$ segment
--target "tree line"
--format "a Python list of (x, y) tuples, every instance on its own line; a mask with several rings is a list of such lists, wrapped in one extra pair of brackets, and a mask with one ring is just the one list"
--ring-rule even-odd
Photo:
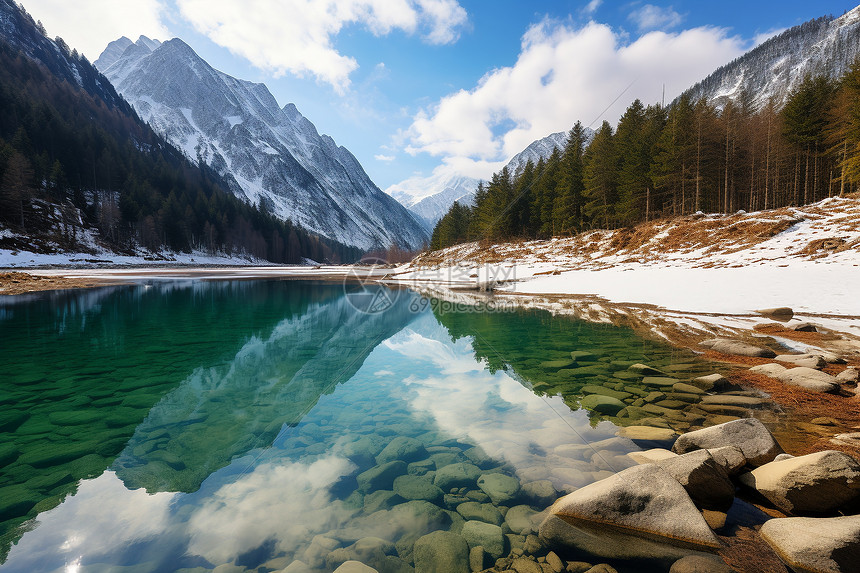
[[(166, 248), (176, 252), (205, 251), (210, 253), (247, 254), (278, 263), (298, 263), (305, 257), (319, 261), (351, 261), (359, 258), (362, 251), (315, 235), (289, 221), (280, 220), (260, 205), (250, 205), (226, 191), (226, 183), (203, 163), (194, 166), (181, 153), (152, 131), (120, 97), (120, 106), (53, 74), (50, 69), (0, 39), (0, 223), (28, 234), (46, 231), (45, 205), (52, 206), (68, 220), (63, 220), (61, 243), (74, 249), (81, 226), (98, 227), (101, 239), (119, 252), (133, 253), (137, 245), (156, 251)], [(111, 86), (81, 55), (71, 52), (63, 41), (55, 44), (84, 69), (91, 70), (102, 86)], [(43, 33), (29, 17), (30, 33)]]
[(578, 121), (570, 131), (566, 146), (512, 174), (506, 167), (478, 186), (473, 207), (455, 203), (434, 229), (430, 248), (437, 249), (467, 241), (482, 240), (497, 241), (567, 236), (590, 229), (610, 229), (630, 226), (644, 221), (705, 211), (728, 213), (806, 204), (856, 190), (860, 177), (860, 59), (839, 80), (830, 80), (826, 75), (806, 77), (789, 95), (781, 110), (772, 101), (756, 107), (751, 94), (744, 93), (718, 107), (703, 99), (693, 100), (686, 93), (666, 107), (633, 101), (614, 128), (605, 120), (588, 141), (588, 131)]

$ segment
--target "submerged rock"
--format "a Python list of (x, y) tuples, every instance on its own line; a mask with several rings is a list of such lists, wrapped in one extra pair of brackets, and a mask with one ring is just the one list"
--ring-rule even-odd
[(712, 449), (727, 446), (734, 446), (740, 449), (749, 465), (760, 466), (771, 461), (779, 454), (784, 452), (767, 428), (758, 420), (754, 418), (736, 420), (687, 433), (680, 436), (671, 449), (676, 453), (682, 454), (700, 449)]
[(398, 436), (391, 440), (379, 454), (376, 458), (377, 464), (382, 464), (396, 460), (400, 460), (406, 462), (412, 462), (420, 460), (427, 457), (427, 453), (422, 443), (415, 439), (403, 436)]
[(580, 405), (584, 408), (600, 413), (609, 414), (614, 414), (626, 407), (625, 403), (613, 397), (596, 394), (591, 394), (580, 399)]
[(713, 389), (720, 389), (729, 385), (729, 380), (722, 375), (717, 373), (709, 375), (695, 378), (690, 382), (705, 391), (709, 391)]
[(762, 527), (760, 533), (763, 539), (772, 547), (783, 562), (799, 573), (845, 573), (856, 570), (860, 561), (860, 516), (828, 518), (807, 518), (797, 517), (768, 520)]
[(393, 485), (393, 492), (403, 498), (409, 500), (425, 500), (433, 503), (437, 503), (441, 501), (444, 495), (442, 489), (433, 484), (431, 480), (421, 476), (407, 475), (402, 475), (395, 478)]
[(455, 487), (473, 487), (483, 471), (477, 466), (470, 463), (459, 462), (453, 464), (447, 465), (440, 468), (435, 475), (434, 482), (439, 488), (446, 492)]
[(605, 479), (582, 488), (558, 500), (550, 509), (540, 528), (541, 539), (551, 547), (582, 551), (608, 559), (644, 559), (670, 563), (693, 551), (711, 551), (722, 546), (682, 486), (669, 472), (654, 464), (646, 464), (627, 469)]
[(519, 480), (513, 477), (498, 473), (482, 474), (477, 481), (478, 487), (497, 505), (503, 505), (514, 499), (519, 492), (520, 488)]
[(640, 363), (636, 363), (628, 367), (628, 370), (646, 376), (667, 376), (666, 373), (658, 369)]
[(852, 457), (842, 452), (829, 450), (769, 463), (739, 477), (743, 484), (756, 490), (783, 511), (794, 513), (827, 513), (860, 498), (860, 464)]
[(505, 552), (505, 539), (503, 531), (501, 527), (481, 521), (472, 520), (465, 523), (462, 530), (461, 535), (467, 542), (470, 547), (474, 547), (481, 546), (488, 555), (494, 559), (501, 558)]
[(465, 538), (453, 533), (442, 531), (436, 531), (421, 537), (415, 542), (413, 553), (416, 573), (470, 573), (469, 556), (469, 548)]
[(394, 482), (395, 478), (407, 472), (407, 465), (404, 461), (397, 460), (370, 468), (356, 477), (359, 491), (366, 493), (377, 490), (391, 490)]

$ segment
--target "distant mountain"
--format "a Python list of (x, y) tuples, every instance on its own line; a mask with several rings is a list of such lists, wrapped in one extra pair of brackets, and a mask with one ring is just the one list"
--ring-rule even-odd
[[(384, 190), (416, 215), (432, 230), (436, 224), (448, 211), (455, 201), (463, 205), (473, 205), (475, 191), (480, 180), (451, 173), (426, 177), (412, 177)], [(510, 173), (514, 175), (519, 173), (530, 159), (535, 164), (542, 158), (547, 159), (557, 146), (562, 151), (567, 142), (568, 132), (558, 132), (533, 142), (525, 149), (516, 155), (506, 164)], [(589, 141), (594, 132), (586, 127), (587, 141)]]
[(420, 248), (428, 238), (427, 230), (398, 203), (379, 189), (369, 178), (356, 158), (346, 149), (337, 145), (331, 137), (319, 134), (314, 125), (290, 103), (281, 109), (266, 86), (237, 79), (214, 69), (179, 38), (162, 43), (142, 37), (133, 43), (123, 38), (111, 43), (97, 61), (100, 68), (143, 119), (151, 124), (156, 131), (182, 150), (193, 161), (208, 165), (228, 181), (232, 193), (281, 217), (334, 240), (365, 249), (385, 248), (394, 245), (407, 249)]
[(772, 99), (779, 108), (786, 102), (787, 96), (807, 75), (825, 74), (835, 80), (844, 73), (860, 53), (860, 6), (837, 18), (827, 16), (815, 19), (789, 29), (765, 42), (726, 65), (720, 68), (685, 92), (695, 100), (703, 97), (720, 106), (728, 99), (735, 100), (745, 91), (758, 110)]
[(419, 217), (429, 230), (433, 228), (438, 220), (446, 213), (455, 201), (465, 205), (472, 205), (476, 188), (480, 180), (451, 173), (434, 175), (426, 178), (414, 177), (392, 186), (384, 191), (390, 195)]

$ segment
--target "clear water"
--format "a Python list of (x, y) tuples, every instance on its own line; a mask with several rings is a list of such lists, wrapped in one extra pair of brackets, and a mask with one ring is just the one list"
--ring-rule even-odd
[[(621, 387), (629, 363), (646, 362), (686, 372), (709, 372), (708, 365), (614, 326), (576, 322), (542, 312), (451, 312), (420, 304), (410, 291), (374, 291), (386, 304), (363, 313), (339, 285), (291, 281), (165, 282), (0, 299), (0, 571), (207, 571), (231, 563), (230, 571), (274, 571), (300, 560), (314, 571), (331, 571), (346, 558), (358, 558), (383, 571), (411, 571), (413, 541), (435, 529), (462, 530), (465, 515), (503, 525), (505, 553), (524, 543), (529, 529), (514, 531), (501, 515), (517, 505), (541, 511), (552, 498), (607, 476), (631, 463), (623, 454), (639, 446), (616, 436), (617, 426), (603, 416), (575, 408), (586, 384)], [(501, 474), (515, 479), (520, 491), (488, 497), (472, 476), (442, 483), (435, 473), (458, 462), (478, 466), (480, 475)], [(569, 359), (571, 350), (592, 351), (579, 372), (547, 362)], [(370, 478), (386, 462), (388, 471)]]

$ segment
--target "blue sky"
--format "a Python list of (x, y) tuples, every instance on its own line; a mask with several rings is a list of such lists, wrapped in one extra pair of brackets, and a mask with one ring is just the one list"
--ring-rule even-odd
[[(761, 2), (646, 1), (498, 0), (257, 0), (24, 0), (25, 9), (45, 24), (51, 36), (59, 35), (94, 61), (106, 43), (123, 35), (136, 39), (140, 33), (163, 40), (179, 36), (213, 66), (239, 78), (266, 83), (281, 105), (291, 102), (323, 132), (351, 150), (380, 188), (446, 171), (485, 178), (534, 139), (569, 128), (578, 119), (587, 125), (605, 118), (614, 123), (634, 97), (658, 102), (665, 83), (667, 100), (772, 33), (825, 14), (839, 15), (855, 6), (849, 2), (832, 0)], [(608, 105), (623, 92), (616, 105)]]

